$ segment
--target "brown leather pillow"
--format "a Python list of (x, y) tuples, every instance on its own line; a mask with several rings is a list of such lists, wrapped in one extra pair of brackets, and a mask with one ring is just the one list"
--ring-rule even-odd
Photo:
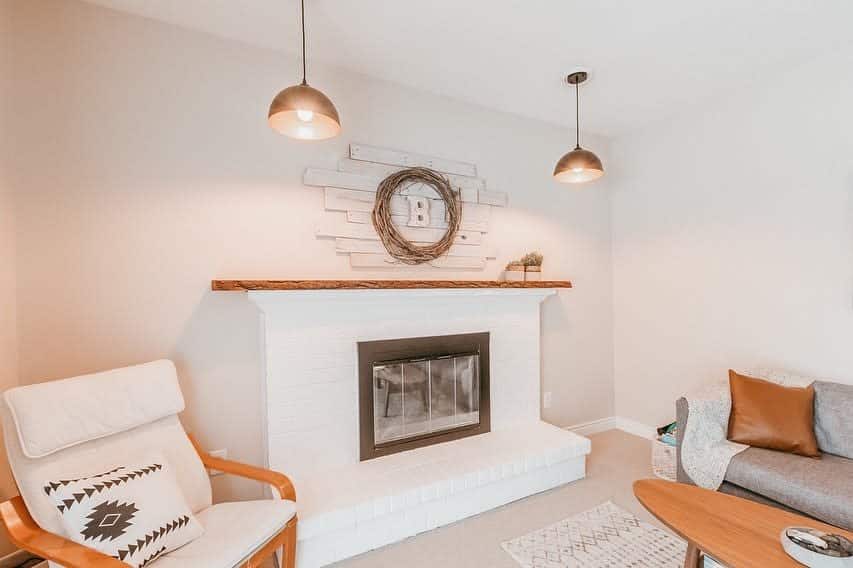
[(732, 406), (728, 428), (728, 440), (753, 446), (792, 453), (810, 457), (820, 457), (814, 430), (814, 389), (811, 385), (805, 388), (787, 387), (763, 380), (741, 375), (729, 369)]

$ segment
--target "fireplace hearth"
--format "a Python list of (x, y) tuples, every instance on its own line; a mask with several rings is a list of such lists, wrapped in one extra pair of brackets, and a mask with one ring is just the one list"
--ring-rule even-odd
[(489, 379), (489, 333), (480, 333), (358, 342), (359, 365), (360, 457), (362, 461), (385, 455), (488, 432), (490, 428)]

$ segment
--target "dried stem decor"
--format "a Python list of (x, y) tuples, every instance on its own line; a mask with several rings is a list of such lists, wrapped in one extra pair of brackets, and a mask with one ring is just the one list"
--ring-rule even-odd
[[(431, 261), (445, 254), (453, 243), (460, 225), (462, 208), (457, 194), (451, 187), (447, 179), (431, 169), (418, 167), (401, 170), (388, 176), (379, 184), (372, 216), (372, 222), (385, 248), (392, 257), (406, 264), (415, 265)], [(434, 243), (423, 245), (416, 245), (404, 237), (400, 231), (393, 223), (391, 201), (396, 192), (408, 184), (419, 182), (426, 184), (435, 190), (446, 206), (448, 228), (442, 238)]]

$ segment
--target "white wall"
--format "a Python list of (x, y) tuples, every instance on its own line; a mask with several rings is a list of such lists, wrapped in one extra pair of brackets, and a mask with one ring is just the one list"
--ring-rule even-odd
[(10, 36), (11, 4), (6, 0), (0, 0), (0, 389), (17, 383), (16, 295), (15, 282), (15, 222), (10, 153), (12, 144), (8, 119), (10, 106), (8, 94), (12, 84), (11, 61), (7, 47), (7, 41)]
[(853, 53), (831, 55), (804, 67), (762, 78), (759, 86), (675, 120), (649, 128), (617, 143), (613, 162), (619, 170), (613, 200), (613, 230), (616, 414), (659, 425), (674, 417), (674, 399), (702, 381), (724, 377), (726, 369), (770, 365), (853, 383), (853, 144)]
[[(11, 165), (9, 158), (12, 141), (8, 124), (9, 100), (8, 94), (12, 83), (11, 57), (9, 57), (8, 40), (11, 35), (11, 3), (7, 0), (0, 0), (0, 391), (16, 385), (18, 380), (17, 357), (15, 239), (15, 223)], [(17, 493), (0, 439), (0, 500), (6, 500)], [(10, 552), (13, 548), (9, 542), (4, 531), (0, 536), (0, 556)]]
[[(494, 278), (509, 258), (538, 247), (546, 256), (546, 277), (572, 279), (577, 287), (545, 302), (543, 317), (543, 390), (553, 390), (554, 404), (544, 417), (565, 426), (613, 414), (611, 319), (612, 315), (609, 201), (605, 182), (578, 190), (557, 185), (549, 178), (554, 162), (572, 144), (570, 131), (346, 73), (311, 67), (308, 78), (332, 97), (342, 115), (344, 135), (324, 143), (300, 143), (276, 135), (266, 126), (266, 109), (274, 93), (297, 79), (297, 61), (279, 54), (75, 2), (17, 0), (15, 62), (27, 79), (16, 83), (15, 130), (22, 185), (18, 210), (18, 290), (20, 370), (23, 382), (40, 381), (168, 356), (177, 361), (189, 407), (185, 421), (209, 448), (227, 447), (232, 458), (262, 462), (259, 338), (256, 312), (242, 294), (208, 292), (213, 278), (332, 278), (389, 277), (389, 272), (352, 272), (346, 256), (335, 256), (332, 242), (315, 240), (313, 230), (322, 215), (322, 192), (300, 185), (305, 166), (333, 167), (352, 140), (475, 162), (491, 186), (510, 193), (510, 207), (495, 214), (490, 240), (502, 254), (484, 273), (435, 273), (433, 277)], [(255, 496), (253, 488), (218, 487), (219, 496)], [(606, 143), (588, 136), (588, 144), (606, 155)]]

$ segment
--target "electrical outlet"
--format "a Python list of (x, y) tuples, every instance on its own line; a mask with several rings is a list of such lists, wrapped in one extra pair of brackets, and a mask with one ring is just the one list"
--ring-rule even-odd
[(552, 395), (551, 391), (545, 391), (543, 395), (543, 406), (546, 410), (547, 409), (551, 408), (552, 404)]
[[(219, 449), (208, 452), (213, 457), (221, 459), (227, 459), (227, 449)], [(212, 477), (219, 476), (225, 473), (219, 470), (211, 469), (209, 471), (209, 476)]]

